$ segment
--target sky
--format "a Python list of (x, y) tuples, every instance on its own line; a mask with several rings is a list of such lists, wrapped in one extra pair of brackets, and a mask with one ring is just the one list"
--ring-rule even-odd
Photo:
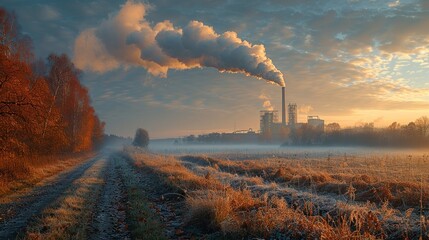
[(429, 0), (269, 0), (265, 1), (233, 0), (188, 0), (178, 1), (166, 0), (128, 1), (110, 0), (66, 1), (44, 0), (0, 0), (0, 5), (16, 13), (23, 32), (32, 38), (36, 57), (45, 58), (51, 53), (67, 53), (82, 71), (82, 82), (90, 91), (92, 102), (100, 118), (106, 122), (106, 132), (124, 136), (133, 136), (136, 128), (146, 128), (152, 138), (165, 138), (212, 132), (226, 132), (244, 129), (259, 130), (259, 111), (270, 107), (281, 110), (281, 87), (283, 78), (286, 88), (286, 101), (298, 105), (299, 122), (305, 122), (308, 115), (317, 115), (328, 123), (337, 122), (343, 127), (353, 126), (372, 121), (376, 127), (384, 127), (395, 121), (405, 124), (429, 113)]

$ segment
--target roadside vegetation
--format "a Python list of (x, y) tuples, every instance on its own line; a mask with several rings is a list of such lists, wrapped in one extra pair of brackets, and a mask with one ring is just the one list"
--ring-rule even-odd
[(63, 195), (51, 206), (44, 210), (40, 217), (27, 227), (25, 234), (17, 237), (24, 239), (88, 239), (88, 232), (91, 222), (96, 204), (102, 189), (104, 181), (102, 176), (103, 172), (102, 169), (106, 163), (106, 160), (101, 160), (87, 170), (81, 178), (77, 179)]
[(19, 192), (21, 195), (34, 186), (38, 184), (43, 184), (44, 180), (54, 176), (61, 172), (66, 171), (87, 160), (95, 156), (95, 154), (91, 152), (87, 153), (59, 156), (42, 156), (27, 157), (27, 159), (18, 159), (12, 164), (3, 165), (3, 169), (9, 169), (6, 171), (14, 173), (13, 177), (9, 176), (9, 177), (4, 176), (0, 178), (0, 202), (3, 203), (7, 202), (10, 194)]
[(163, 226), (161, 225), (159, 217), (151, 207), (152, 203), (148, 199), (147, 193), (141, 189), (141, 183), (133, 169), (128, 162), (128, 159), (118, 154), (115, 157), (117, 164), (123, 169), (123, 177), (127, 195), (127, 214), (130, 232), (132, 236), (136, 239), (158, 240), (167, 239), (164, 235), (163, 230)]

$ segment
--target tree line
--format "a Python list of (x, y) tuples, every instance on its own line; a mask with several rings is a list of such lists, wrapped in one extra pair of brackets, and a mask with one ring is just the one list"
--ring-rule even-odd
[(299, 145), (325, 145), (348, 146), (358, 146), (403, 147), (429, 147), (429, 119), (427, 116), (423, 116), (407, 124), (402, 125), (397, 122), (394, 122), (387, 127), (383, 128), (375, 128), (373, 123), (363, 123), (358, 126), (351, 128), (346, 128), (342, 129), (338, 123), (331, 123), (326, 126), (324, 132), (306, 125), (295, 131), (291, 132), (291, 140), (290, 144)]
[(99, 119), (91, 105), (88, 91), (80, 82), (81, 73), (74, 65), (68, 56), (64, 54), (60, 55), (52, 54), (45, 60), (35, 59), (32, 49), (32, 42), (29, 36), (22, 34), (15, 15), (0, 7), (0, 152), (1, 158), (11, 159), (34, 154), (45, 155), (84, 152), (95, 148), (101, 144), (104, 133), (104, 123)]
[(190, 135), (181, 139), (183, 143), (201, 143), (205, 144), (210, 143), (250, 143), (282, 143), (282, 145), (309, 146), (356, 146), (379, 147), (429, 147), (429, 117), (423, 116), (407, 124), (402, 125), (397, 122), (394, 122), (386, 128), (375, 128), (373, 123), (362, 123), (357, 126), (343, 129), (338, 123), (332, 123), (328, 124), (323, 128), (313, 126), (306, 123), (302, 123), (293, 128), (289, 127), (286, 128), (278, 134), (257, 134), (253, 133), (241, 134), (213, 133), (198, 135)]
[(402, 125), (398, 122), (394, 122), (387, 127), (383, 128), (375, 128), (374, 123), (362, 123), (354, 127), (350, 127), (342, 129), (338, 123), (331, 123), (326, 125), (323, 129), (306, 124), (301, 124), (294, 129), (290, 129), (286, 139), (283, 145), (302, 145), (307, 146), (311, 145), (328, 146), (356, 146), (379, 147), (429, 147), (429, 117), (423, 116), (407, 124)]

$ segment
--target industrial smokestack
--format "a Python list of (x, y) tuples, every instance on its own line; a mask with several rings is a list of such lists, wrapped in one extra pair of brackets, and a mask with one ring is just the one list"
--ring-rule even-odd
[(285, 126), (286, 126), (286, 118), (285, 103), (285, 87), (282, 87), (282, 125)]

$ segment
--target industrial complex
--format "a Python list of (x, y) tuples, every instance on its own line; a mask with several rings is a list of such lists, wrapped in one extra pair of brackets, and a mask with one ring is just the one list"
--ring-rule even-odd
[[(296, 103), (288, 104), (287, 109), (287, 123), (286, 120), (286, 108), (285, 93), (285, 89), (286, 88), (282, 87), (282, 100), (281, 123), (278, 119), (278, 110), (260, 110), (260, 134), (263, 139), (286, 139), (291, 131), (301, 127), (305, 123), (298, 123), (298, 108)], [(324, 121), (317, 116), (308, 116), (306, 125), (307, 124), (312, 127), (319, 130), (324, 131)]]
[(298, 123), (298, 106), (294, 103), (287, 104), (287, 114), (286, 111), (285, 87), (282, 87), (282, 97), (281, 120), (279, 122), (278, 110), (260, 110), (260, 131), (258, 132), (252, 129), (235, 131), (231, 133), (213, 133), (196, 136), (192, 135), (182, 139), (186, 142), (242, 142), (246, 143), (253, 142), (266, 142), (264, 141), (273, 142), (284, 142), (288, 140), (292, 134), (293, 134), (304, 126), (309, 127), (317, 131), (322, 132), (324, 131), (324, 121), (317, 116), (307, 116), (307, 123)]

